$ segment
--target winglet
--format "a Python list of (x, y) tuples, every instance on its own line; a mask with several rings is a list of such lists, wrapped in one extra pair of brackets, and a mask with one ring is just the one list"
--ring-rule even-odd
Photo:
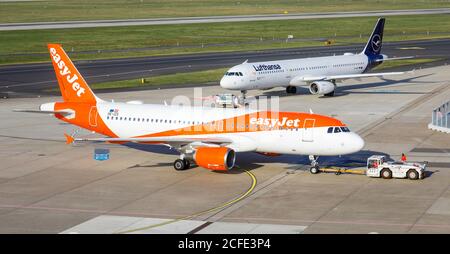
[(309, 109), (310, 113), (310, 114), (314, 114), (311, 108)]
[(64, 133), (64, 135), (66, 139), (66, 144), (72, 144), (75, 140), (76, 139), (72, 136), (66, 133)]

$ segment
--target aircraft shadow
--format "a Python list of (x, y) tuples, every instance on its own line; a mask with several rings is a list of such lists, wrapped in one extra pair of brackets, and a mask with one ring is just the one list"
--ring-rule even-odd
[[(354, 90), (371, 88), (375, 88), (386, 87), (400, 83), (408, 83), (413, 81), (415, 83), (407, 84), (408, 86), (413, 85), (427, 84), (432, 83), (437, 83), (434, 81), (415, 81), (415, 79), (421, 78), (429, 76), (434, 74), (425, 74), (423, 75), (406, 78), (399, 80), (394, 80), (383, 78), (380, 79), (383, 81), (373, 83), (369, 83), (349, 85), (338, 85), (334, 97), (344, 96), (351, 93), (366, 94), (425, 94), (422, 92), (414, 92), (392, 91), (352, 91)], [(268, 91), (264, 91), (262, 95), (254, 97), (258, 98), (261, 96), (266, 96), (270, 98), (270, 96), (274, 96), (283, 97), (299, 95), (305, 94), (309, 94), (309, 89), (305, 87), (297, 87), (297, 94), (294, 95), (288, 94), (284, 90)], [(318, 98), (331, 98), (333, 97), (321, 96)]]
[[(237, 153), (236, 163), (239, 167), (246, 170), (248, 165), (251, 168), (253, 164), (266, 164), (281, 163), (288, 164), (287, 169), (309, 169), (310, 162), (308, 156), (294, 155), (267, 156), (255, 153)], [(333, 167), (358, 168), (365, 167), (367, 162), (367, 158), (373, 155), (384, 155), (388, 160), (392, 160), (389, 154), (381, 152), (369, 150), (361, 150), (360, 152), (348, 155), (336, 156), (325, 156), (319, 157), (318, 161), (321, 167)]]
[[(216, 173), (237, 174), (245, 173), (245, 171), (243, 170), (252, 171), (264, 166), (264, 164), (274, 164), (279, 163), (288, 164), (285, 169), (304, 170), (308, 170), (310, 163), (308, 156), (290, 155), (268, 156), (252, 152), (236, 153), (236, 165), (233, 170), (225, 172), (218, 172)], [(361, 150), (360, 152), (348, 155), (336, 156), (325, 156), (319, 157), (318, 161), (321, 167), (329, 167), (358, 168), (365, 167), (366, 165), (367, 158), (373, 155), (384, 155), (388, 160), (392, 160), (389, 154), (381, 152), (369, 150)], [(174, 160), (178, 157), (178, 152), (167, 147), (159, 145), (148, 145), (131, 143), (123, 145), (130, 148), (153, 153), (161, 154), (174, 155), (173, 161)], [(151, 164), (153, 163), (139, 164), (129, 167), (130, 169), (135, 168), (147, 168), (168, 167), (172, 167), (174, 161), (168, 162)], [(191, 165), (191, 169), (198, 167), (196, 164)]]

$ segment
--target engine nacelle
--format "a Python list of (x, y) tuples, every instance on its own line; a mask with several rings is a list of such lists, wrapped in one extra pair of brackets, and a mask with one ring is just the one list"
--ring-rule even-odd
[(197, 147), (194, 155), (194, 159), (197, 165), (204, 168), (211, 170), (216, 170), (225, 171), (230, 169), (234, 167), (235, 163), (235, 154), (234, 150), (224, 147)]
[(326, 81), (317, 81), (310, 84), (310, 86), (309, 91), (310, 89), (310, 93), (315, 95), (317, 94), (322, 95), (330, 93), (334, 91), (335, 87), (335, 86), (332, 82)]

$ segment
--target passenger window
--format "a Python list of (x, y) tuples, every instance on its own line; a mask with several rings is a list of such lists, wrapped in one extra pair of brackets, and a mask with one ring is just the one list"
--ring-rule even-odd
[(332, 133), (333, 131), (333, 127), (329, 127), (327, 131), (327, 133)]
[(339, 127), (335, 127), (337, 128), (334, 128), (334, 133), (340, 133), (341, 131)]

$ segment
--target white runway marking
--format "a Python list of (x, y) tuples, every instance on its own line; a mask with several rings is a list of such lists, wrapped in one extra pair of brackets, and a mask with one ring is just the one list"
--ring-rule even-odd
[[(60, 234), (110, 234), (118, 232), (126, 231), (154, 224), (158, 224), (171, 220), (169, 219), (153, 218), (101, 215), (62, 232)], [(225, 234), (223, 233), (235, 234), (298, 234), (303, 232), (307, 226), (272, 224), (237, 223), (227, 222), (214, 222), (196, 232), (198, 234)], [(205, 221), (185, 220), (181, 220), (176, 222), (132, 233), (155, 234), (186, 234), (205, 224)]]

